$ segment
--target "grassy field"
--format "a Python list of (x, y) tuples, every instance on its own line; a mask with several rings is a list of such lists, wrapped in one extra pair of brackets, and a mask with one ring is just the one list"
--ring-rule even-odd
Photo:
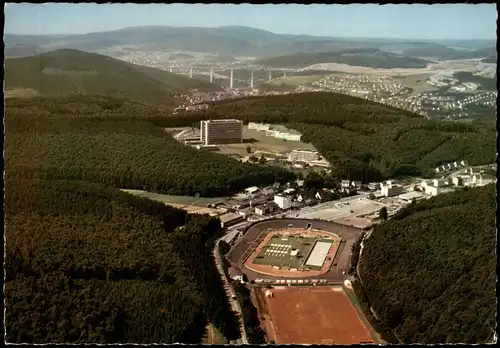
[(425, 82), (426, 80), (432, 74), (417, 74), (415, 75), (397, 76), (393, 76), (393, 78), (396, 82), (413, 89), (412, 95), (419, 93), (430, 92), (435, 91), (439, 89)]
[[(252, 263), (273, 266), (296, 268), (300, 268), (314, 245), (316, 240), (315, 238), (311, 238), (296, 236), (290, 236), (287, 241), (282, 240), (280, 236), (275, 236), (270, 239), (268, 244), (263, 248), (261, 252)], [(294, 257), (290, 256), (290, 252), (295, 249), (299, 249), (298, 257)], [(280, 253), (272, 253), (272, 250), (281, 251), (285, 251)]]
[(205, 207), (207, 204), (220, 201), (225, 198), (209, 198), (189, 196), (182, 196), (168, 195), (158, 194), (146, 191), (136, 190), (123, 189), (122, 191), (138, 196), (165, 203), (165, 204), (186, 205)]
[(14, 89), (7, 89), (4, 91), (4, 95), (6, 99), (9, 98), (29, 98), (38, 96), (40, 94), (35, 90), (27, 88), (16, 88)]
[(296, 149), (317, 151), (312, 144), (294, 141), (286, 141), (272, 137), (266, 136), (265, 132), (261, 132), (254, 130), (249, 130), (247, 126), (244, 126), (243, 134), (244, 142), (240, 144), (235, 144), (221, 145), (219, 148), (221, 154), (244, 157), (249, 155), (247, 151), (247, 147), (251, 147), (251, 153), (260, 152), (277, 154), (283, 152), (289, 152)]

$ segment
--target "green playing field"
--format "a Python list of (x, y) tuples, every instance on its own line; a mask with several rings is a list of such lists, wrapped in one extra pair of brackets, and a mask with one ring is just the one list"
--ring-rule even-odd
[[(294, 236), (289, 236), (286, 241), (280, 234), (272, 237), (266, 246), (261, 251), (252, 263), (289, 268), (300, 268), (308, 256), (317, 239), (308, 237)], [(292, 251), (298, 250), (297, 254), (292, 256)]]

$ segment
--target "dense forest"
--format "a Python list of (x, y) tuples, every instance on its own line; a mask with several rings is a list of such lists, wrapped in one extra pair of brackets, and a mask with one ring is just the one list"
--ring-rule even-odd
[(172, 115), (165, 109), (119, 99), (108, 99), (96, 97), (71, 97), (62, 99), (38, 98), (28, 100), (12, 99), (7, 100), (6, 119), (7, 140), (6, 165), (21, 175), (86, 180), (122, 188), (143, 189), (164, 193), (210, 196), (226, 195), (255, 184), (262, 185), (277, 181), (283, 182), (291, 179), (293, 174), (281, 169), (252, 164), (245, 164), (218, 154), (195, 150), (181, 145), (159, 127), (196, 126), (201, 119), (235, 117), (246, 122), (253, 121), (285, 124), (302, 132), (304, 141), (313, 143), (332, 165), (332, 177), (358, 179), (367, 182), (408, 175), (419, 176), (432, 175), (436, 166), (463, 159), (474, 165), (494, 162), (496, 154), (495, 144), (496, 130), (492, 123), (467, 124), (428, 120), (408, 112), (358, 98), (332, 93), (303, 93), (303, 94), (248, 98), (240, 100), (221, 101), (207, 111), (188, 115)]
[(260, 165), (246, 164), (222, 155), (188, 147), (173, 139), (171, 135), (147, 121), (148, 114), (162, 115), (162, 110), (154, 107), (141, 108), (142, 104), (117, 100), (106, 101), (99, 98), (74, 97), (58, 101), (54, 99), (8, 100), (6, 114), (6, 167), (11, 175), (34, 178), (82, 180), (119, 188), (139, 189), (177, 195), (225, 196), (253, 185), (262, 185), (288, 181), (294, 177), (292, 173), (282, 169)]
[(27, 343), (128, 343), (172, 343), (176, 342), (199, 343), (209, 320), (228, 338), (233, 340), (239, 336), (237, 319), (228, 304), (225, 292), (211, 256), (214, 241), (220, 232), (220, 220), (204, 215), (189, 216), (183, 211), (99, 185), (75, 181), (18, 179), (7, 171), (6, 188), (6, 244), (5, 267), (6, 329), (8, 342)]
[(496, 260), (495, 185), (489, 185), (481, 188), (467, 189), (462, 191), (441, 195), (423, 202), (410, 205), (376, 228), (365, 243), (359, 263), (359, 275), (363, 291), (357, 293), (370, 303), (384, 327), (402, 343), (479, 343), (492, 342), (496, 323)]
[[(207, 322), (212, 322), (228, 340), (239, 337), (237, 318), (231, 311), (211, 254), (214, 242), (220, 231), (220, 220), (206, 216), (192, 216), (159, 203), (126, 194), (115, 188), (141, 189), (160, 193), (209, 196), (229, 195), (249, 186), (289, 181), (295, 177), (290, 171), (258, 164), (246, 164), (219, 154), (187, 147), (174, 140), (162, 127), (190, 126), (202, 119), (235, 117), (246, 121), (281, 123), (303, 132), (305, 141), (311, 141), (332, 164), (333, 177), (359, 178), (368, 181), (392, 176), (430, 172), (438, 164), (460, 159), (468, 160), (472, 164), (492, 163), (495, 158), (495, 129), (480, 125), (452, 124), (432, 122), (407, 112), (357, 98), (331, 93), (304, 93), (304, 94), (252, 98), (219, 102), (207, 111), (190, 115), (174, 116), (164, 107), (99, 96), (74, 96), (62, 98), (7, 99), (5, 112), (6, 244), (6, 315), (7, 341), (38, 343), (54, 342), (105, 343), (200, 342)], [(465, 204), (454, 206), (448, 213), (457, 212), (452, 226), (469, 225), (479, 230), (481, 222), (460, 220), (460, 216), (467, 216)], [(467, 208), (480, 215), (484, 202)], [(249, 308), (246, 320), (254, 320), (254, 312)], [(406, 327), (408, 338), (414, 327), (410, 322)], [(466, 263), (464, 271), (470, 271), (476, 266)], [(472, 279), (477, 282), (488, 276), (481, 274)], [(427, 217), (438, 225), (438, 215)], [(259, 341), (261, 333), (255, 330), (255, 340)], [(441, 225), (441, 231), (453, 232)], [(390, 229), (390, 222), (381, 227)], [(455, 240), (450, 238), (436, 244)], [(478, 341), (483, 333), (478, 330)], [(314, 186), (315, 179), (307, 182)]]
[(380, 50), (375, 48), (354, 48), (327, 52), (299, 53), (289, 55), (258, 60), (256, 64), (267, 66), (280, 67), (287, 67), (302, 68), (316, 64), (331, 63), (346, 64), (354, 66), (359, 66), (373, 68), (382, 68), (386, 69), (395, 68), (425, 68), (430, 62), (426, 60), (418, 58), (398, 55)]
[(469, 124), (430, 120), (425, 119), (408, 111), (401, 110), (359, 98), (338, 94), (320, 92), (249, 98), (218, 102), (212, 109), (188, 118), (174, 117), (167, 119), (154, 118), (153, 122), (160, 124), (172, 123), (179, 125), (197, 121), (203, 118), (224, 118), (230, 116), (249, 122), (282, 123), (303, 133), (303, 141), (312, 143), (332, 165), (333, 177), (358, 179), (366, 182), (401, 176), (431, 176), (436, 166), (458, 160), (467, 160), (471, 165), (493, 163), (496, 157), (495, 139), (497, 130), (492, 123)]

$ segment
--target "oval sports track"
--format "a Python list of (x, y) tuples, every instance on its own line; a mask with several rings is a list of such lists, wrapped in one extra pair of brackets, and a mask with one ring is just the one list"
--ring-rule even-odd
[(304, 280), (320, 278), (329, 283), (341, 283), (343, 282), (350, 267), (350, 254), (352, 245), (361, 234), (363, 230), (356, 228), (343, 225), (334, 222), (302, 219), (274, 219), (272, 220), (260, 221), (248, 227), (243, 235), (227, 255), (227, 259), (231, 265), (247, 275), (249, 280), (264, 279), (270, 280), (291, 279), (290, 275), (279, 275), (279, 272), (270, 272), (266, 274), (254, 271), (245, 265), (245, 261), (254, 253), (257, 247), (262, 247), (263, 241), (268, 233), (277, 230), (308, 229), (333, 233), (341, 238), (334, 259), (328, 262), (329, 268), (326, 272), (302, 272), (296, 277)]

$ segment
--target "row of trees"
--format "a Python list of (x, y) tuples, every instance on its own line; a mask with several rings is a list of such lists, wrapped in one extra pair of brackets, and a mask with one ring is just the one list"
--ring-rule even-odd
[(19, 343), (128, 343), (199, 343), (205, 331), (206, 322), (210, 321), (229, 339), (239, 338), (237, 318), (230, 308), (211, 254), (215, 239), (220, 233), (220, 220), (206, 216), (192, 216), (174, 208), (99, 185), (75, 181), (41, 180), (24, 180), (7, 174), (6, 191), (6, 248), (5, 263), (6, 285), (6, 323), (7, 341)]
[(369, 301), (385, 330), (390, 330), (402, 343), (479, 343), (492, 342), (496, 310), (495, 287), (496, 254), (495, 215), (496, 200), (494, 184), (483, 187), (442, 195), (420, 203), (409, 205), (390, 220), (378, 226), (366, 241), (359, 265), (359, 275), (362, 281), (363, 293), (359, 295)]

